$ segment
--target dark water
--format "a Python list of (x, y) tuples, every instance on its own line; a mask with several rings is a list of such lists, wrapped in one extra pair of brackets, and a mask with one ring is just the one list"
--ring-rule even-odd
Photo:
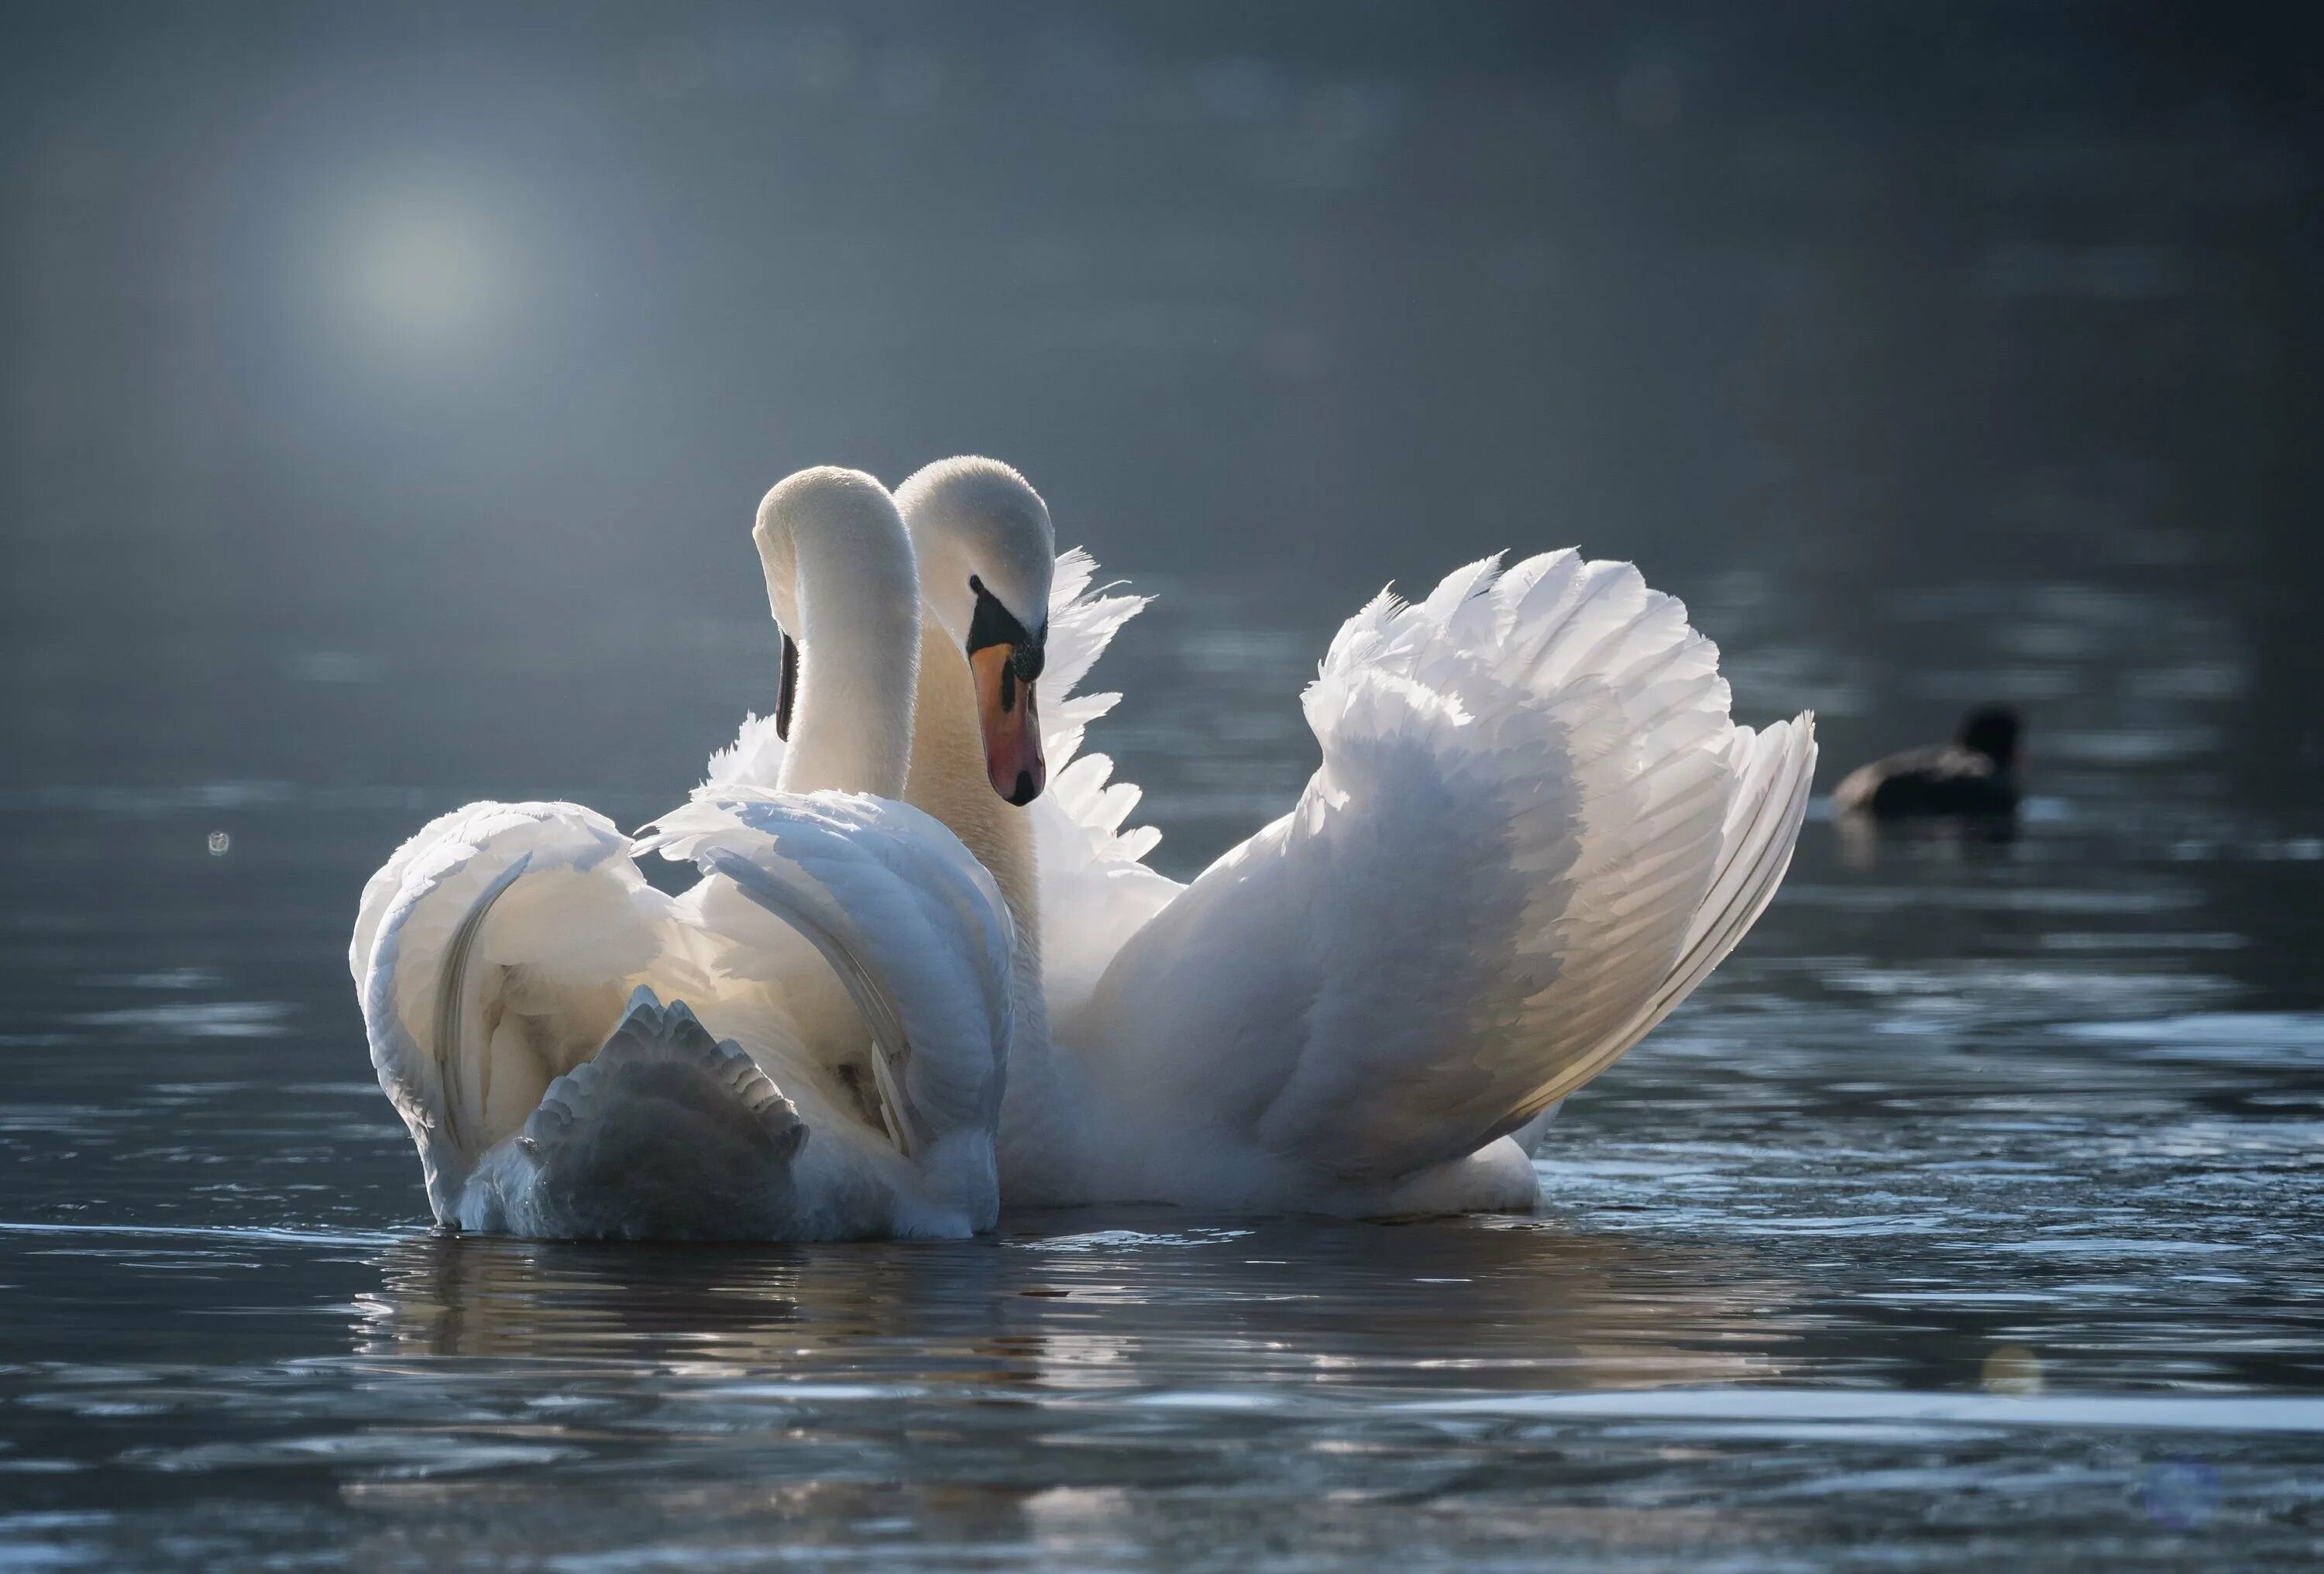
[[(11, 8), (0, 65), (0, 1569), (728, 1569), (2310, 1568), (2324, 1550), (2324, 932), (2318, 512), (2324, 505), (2324, 127), (2311, 40), (2263, 6), (1471, 8), (989, 7)], [(2017, 839), (1868, 843), (1820, 819), (1758, 930), (1693, 999), (1560, 1118), (1536, 1218), (1351, 1224), (1130, 1211), (1017, 1218), (970, 1245), (743, 1250), (587, 1250), (431, 1235), (410, 1146), (372, 1083), (343, 953), (361, 879), (426, 816), (475, 796), (577, 797), (633, 824), (673, 802), (773, 672), (742, 521), (770, 480), (812, 461), (908, 469), (962, 448), (1012, 458), (1049, 494), (1064, 534), (1165, 595), (1100, 670), (1131, 697), (1101, 730), (1184, 874), (1287, 805), (1312, 760), (1293, 697), (1336, 621), (1372, 590), (1505, 545), (1634, 557), (1721, 643), (1744, 721), (1817, 708), (1826, 769), (1939, 735), (1974, 701), (2028, 708), (2035, 796)]]

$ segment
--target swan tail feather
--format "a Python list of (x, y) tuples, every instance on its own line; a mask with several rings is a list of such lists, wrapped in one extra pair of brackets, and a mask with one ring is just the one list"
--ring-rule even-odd
[(796, 1239), (815, 1234), (815, 1209), (803, 1206), (795, 1170), (810, 1133), (795, 1106), (742, 1047), (713, 1036), (682, 1000), (664, 1005), (648, 987), (634, 990), (617, 1026), (595, 1054), (551, 1082), (514, 1139), (494, 1148), (459, 1195), (457, 1221), (463, 1228), (551, 1238)]
[[(463, 1021), (468, 968), (478, 932), (493, 907), (530, 864), (533, 854), (529, 851), (521, 853), (478, 892), (451, 934), (438, 966), (436, 1024), (432, 1045), (440, 1085), (452, 1086), (462, 1071), (456, 1063), (467, 1040)], [(489, 1106), (492, 1063), (489, 1054), (475, 1056), (476, 1104)], [(461, 1139), (460, 1099), (446, 1100), (446, 1122), (456, 1143)]]

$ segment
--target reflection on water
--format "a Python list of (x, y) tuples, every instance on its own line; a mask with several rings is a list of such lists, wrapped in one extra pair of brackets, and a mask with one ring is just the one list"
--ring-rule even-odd
[(1015, 1217), (997, 1245), (819, 1251), (621, 1251), (429, 1236), (401, 1243), (381, 1257), (382, 1289), (361, 1299), (355, 1349), (362, 1357), (514, 1357), (549, 1361), (675, 1363), (700, 1376), (782, 1370), (792, 1379), (899, 1392), (1141, 1391), (1166, 1395), (1208, 1387), (1431, 1388), (1456, 1371), (1462, 1387), (1539, 1385), (1587, 1388), (1738, 1381), (1780, 1376), (1788, 1293), (1737, 1250), (1687, 1253), (1683, 1264), (1619, 1238), (1583, 1236), (1545, 1223), (1509, 1220), (1351, 1227), (1318, 1221), (1194, 1221), (1182, 1212)]
[(1875, 870), (1883, 859), (1950, 859), (1964, 861), (1987, 861), (2006, 857), (2017, 840), (2024, 815), (2041, 818), (2042, 805), (2022, 805), (2019, 816), (1942, 816), (1923, 821), (1882, 824), (1861, 813), (1828, 813), (1821, 817), (1834, 824), (1842, 859), (1850, 870)]

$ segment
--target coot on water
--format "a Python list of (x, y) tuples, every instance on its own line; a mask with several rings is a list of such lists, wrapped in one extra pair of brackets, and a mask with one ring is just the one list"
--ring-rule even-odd
[(2004, 816), (2015, 815), (2021, 796), (2015, 772), (2022, 723), (2019, 714), (2008, 706), (1988, 705), (1972, 712), (1963, 722), (1956, 742), (1910, 750), (1860, 766), (1842, 779), (1832, 794), (1836, 809), (1884, 820), (1947, 815)]

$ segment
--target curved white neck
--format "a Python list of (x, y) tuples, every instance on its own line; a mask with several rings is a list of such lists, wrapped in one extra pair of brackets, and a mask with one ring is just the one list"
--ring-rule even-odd
[(1011, 1054), (1011, 1085), (1028, 1063), (1046, 1052), (1046, 1010), (1041, 991), (1041, 932), (1036, 857), (1028, 810), (1010, 805), (992, 790), (985, 767), (970, 670), (960, 647), (932, 614), (924, 619), (918, 697), (913, 719), (913, 750), (904, 799), (945, 824), (992, 876), (1009, 907), (1015, 925), (1018, 1019)]
[(908, 538), (859, 519), (817, 513), (790, 521), (787, 540), (761, 541), (762, 563), (779, 618), (787, 600), (796, 611), (786, 625), (799, 648), (790, 730), (777, 786), (786, 793), (834, 789), (901, 797), (909, 768), (920, 639), (917, 573)]
[(1061, 1087), (1059, 1063), (1050, 1040), (1043, 973), (1038, 874), (1030, 810), (1010, 805), (993, 790), (985, 767), (971, 671), (959, 644), (932, 614), (926, 619), (912, 760), (904, 798), (945, 824), (992, 876), (1010, 910), (1016, 935), (1011, 968), (1013, 1017), (1006, 1087), (998, 1137), (998, 1155), (1005, 1187), (1017, 1174), (1039, 1171), (1043, 1157), (1078, 1139), (1074, 1101)]
[(918, 703), (914, 712), (912, 755), (904, 798), (945, 824), (991, 874), (1010, 907), (1021, 956), (1039, 957), (1039, 928), (1036, 871), (1028, 811), (1008, 805), (991, 787), (976, 718), (975, 695), (967, 662), (953, 638), (932, 615), (925, 617)]

